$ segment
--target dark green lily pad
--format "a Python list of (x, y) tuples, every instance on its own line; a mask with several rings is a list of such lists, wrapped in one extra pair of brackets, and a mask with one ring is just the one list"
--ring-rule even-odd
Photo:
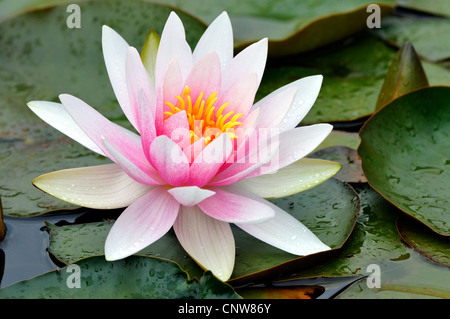
[(397, 228), (402, 238), (412, 247), (424, 256), (432, 261), (444, 266), (450, 268), (450, 238), (448, 237), (438, 235), (422, 224), (410, 218), (402, 217), (397, 222)]
[(188, 281), (186, 274), (173, 262), (149, 257), (135, 256), (121, 261), (109, 262), (102, 257), (92, 257), (81, 260), (74, 265), (70, 265), (59, 270), (50, 272), (22, 282), (0, 289), (0, 299), (131, 299), (208, 299), (212, 298), (231, 299), (236, 299), (240, 298), (230, 286), (217, 279), (209, 271), (199, 280)]
[(435, 0), (431, 1), (415, 0), (397, 0), (398, 7), (399, 6), (427, 13), (432, 14), (443, 16), (450, 17), (450, 3), (446, 0)]
[(448, 31), (450, 28), (450, 19), (446, 18), (428, 17), (390, 16), (382, 21), (382, 28), (376, 30), (376, 34), (383, 38), (387, 42), (399, 48), (408, 42), (412, 43), (418, 54), (425, 59), (432, 61), (442, 61), (450, 57), (450, 42), (443, 39), (448, 39)]
[(363, 170), (370, 184), (385, 198), (405, 212), (413, 216), (435, 231), (443, 235), (450, 235), (450, 205), (448, 194), (450, 187), (450, 171), (448, 167), (450, 160), (450, 105), (449, 101), (450, 87), (430, 87), (407, 94), (393, 101), (378, 112), (367, 122), (360, 132), (361, 140), (358, 152), (362, 160)]
[[(316, 234), (323, 241), (333, 249), (340, 248), (352, 231), (360, 206), (359, 198), (351, 187), (337, 180), (332, 179), (307, 191), (271, 201), (297, 218)], [(94, 223), (60, 226), (49, 225), (51, 240), (49, 249), (59, 260), (68, 263), (90, 256), (103, 254), (104, 243), (113, 221), (103, 221)], [(282, 269), (294, 260), (297, 265), (302, 259), (261, 242), (233, 225), (236, 245), (236, 256), (235, 269), (231, 280), (239, 278), (240, 283), (277, 270), (276, 266), (283, 264)], [(139, 254), (150, 255), (174, 261), (192, 277), (201, 275), (201, 270), (192, 259), (188, 256), (179, 243), (174, 233), (171, 231), (154, 243), (143, 250)]]
[[(0, 156), (1, 162), (0, 189), (5, 215), (29, 216), (57, 209), (75, 208), (69, 204), (47, 195), (32, 186), (31, 181), (39, 175), (61, 169), (102, 164), (110, 162), (91, 152), (47, 125), (29, 110), (25, 103), (31, 100), (58, 101), (58, 95), (62, 93), (72, 94), (82, 99), (107, 117), (119, 124), (125, 125), (124, 117), (115, 97), (106, 72), (101, 46), (101, 29), (103, 24), (107, 24), (118, 32), (132, 45), (140, 50), (150, 29), (161, 32), (168, 16), (173, 9), (168, 7), (144, 2), (110, 1), (81, 2), (82, 17), (80, 30), (67, 28), (66, 21), (68, 14), (64, 5), (25, 14), (6, 21), (0, 24), (0, 91)], [(187, 39), (193, 46), (205, 29), (205, 25), (190, 16), (178, 12), (188, 31)]]

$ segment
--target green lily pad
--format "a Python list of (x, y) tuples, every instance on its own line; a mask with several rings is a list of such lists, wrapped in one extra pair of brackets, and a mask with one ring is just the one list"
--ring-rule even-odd
[(422, 224), (410, 218), (402, 217), (397, 222), (397, 228), (404, 241), (424, 256), (432, 261), (444, 266), (450, 268), (450, 238), (448, 237), (438, 235)]
[[(173, 9), (168, 7), (144, 2), (103, 1), (84, 2), (80, 5), (82, 12), (81, 29), (71, 29), (66, 26), (67, 13), (64, 5), (29, 13), (7, 20), (0, 24), (0, 92), (0, 157), (1, 161), (0, 190), (5, 215), (29, 216), (57, 209), (70, 209), (74, 206), (47, 195), (32, 186), (31, 181), (39, 175), (61, 169), (102, 164), (110, 161), (91, 152), (47, 125), (28, 109), (26, 103), (31, 100), (41, 100), (58, 101), (58, 95), (62, 93), (72, 94), (84, 100), (110, 119), (119, 124), (126, 125), (123, 114), (117, 102), (108, 78), (101, 48), (101, 30), (103, 24), (109, 25), (122, 35), (130, 44), (138, 48), (142, 48), (147, 33), (151, 29), (161, 32), (168, 16)], [(190, 45), (194, 45), (206, 28), (204, 24), (186, 14), (178, 12), (188, 31), (187, 38)]]
[(426, 17), (390, 16), (382, 21), (382, 28), (375, 30), (376, 34), (383, 38), (387, 42), (399, 48), (408, 42), (412, 43), (418, 54), (425, 59), (432, 61), (442, 61), (450, 57), (450, 42), (442, 39), (447, 39), (450, 26), (450, 20), (446, 18)]
[[(340, 248), (352, 231), (360, 206), (359, 198), (351, 187), (337, 180), (331, 179), (305, 192), (271, 201), (297, 218), (316, 234), (323, 241), (333, 249)], [(72, 263), (82, 258), (104, 254), (104, 242), (109, 231), (112, 226), (113, 220), (83, 224), (59, 226), (49, 225), (51, 242), (48, 250), (60, 260), (66, 263)], [(230, 282), (241, 282), (250, 280), (277, 270), (276, 266), (287, 267), (292, 260), (296, 264), (301, 264), (301, 258), (287, 253), (261, 242), (233, 225), (232, 229), (235, 237), (236, 247), (236, 256), (235, 269)], [(169, 231), (165, 236), (143, 250), (138, 254), (149, 255), (174, 261), (183, 269), (188, 272), (191, 278), (201, 275), (202, 271), (192, 259), (188, 256), (179, 243), (173, 231)]]
[(406, 43), (395, 56), (387, 72), (386, 77), (377, 102), (376, 111), (396, 98), (413, 90), (429, 86), (426, 75), (419, 58), (416, 53), (413, 47), (410, 43)]
[(102, 257), (92, 257), (81, 260), (77, 263), (68, 266), (1, 289), (0, 290), (0, 299), (181, 299), (208, 299), (212, 298), (233, 299), (241, 299), (231, 287), (217, 279), (209, 271), (199, 280), (188, 281), (186, 274), (173, 262), (148, 257), (136, 256), (119, 261), (109, 262)]
[(325, 139), (314, 151), (315, 152), (325, 148), (337, 146), (344, 146), (356, 150), (360, 143), (360, 138), (358, 133), (354, 132), (350, 132), (335, 130), (333, 130)]
[(450, 209), (448, 190), (450, 186), (450, 171), (448, 167), (450, 160), (450, 105), (449, 101), (450, 87), (430, 87), (407, 94), (393, 101), (378, 112), (367, 122), (360, 132), (361, 141), (358, 152), (362, 160), (363, 170), (370, 184), (385, 198), (405, 212), (413, 216), (435, 231), (443, 235), (450, 235), (450, 217), (447, 213)]

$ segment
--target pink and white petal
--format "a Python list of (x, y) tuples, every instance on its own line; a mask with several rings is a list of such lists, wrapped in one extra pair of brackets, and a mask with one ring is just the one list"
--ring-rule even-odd
[(289, 110), (284, 118), (280, 123), (279, 127), (280, 131), (285, 131), (293, 128), (297, 126), (309, 111), (317, 99), (322, 84), (323, 76), (321, 75), (315, 75), (302, 78), (278, 89), (256, 103), (253, 107), (253, 109), (257, 108), (267, 102), (273, 96), (291, 87), (297, 87), (298, 89), (294, 99)]
[(174, 186), (183, 186), (188, 181), (189, 175), (189, 163), (181, 148), (173, 141), (168, 137), (164, 135), (160, 135), (154, 140), (150, 148), (151, 163), (158, 172), (162, 179), (168, 184)]
[(268, 204), (272, 207), (275, 213), (273, 218), (266, 222), (254, 224), (235, 224), (239, 227), (256, 238), (268, 244), (292, 254), (302, 256), (316, 253), (332, 249), (322, 242), (318, 237), (299, 221), (295, 218), (275, 205), (269, 202)]
[(61, 170), (42, 175), (33, 180), (33, 184), (43, 191), (66, 202), (85, 207), (97, 209), (112, 209), (126, 207), (151, 190), (153, 186), (144, 185), (137, 182), (131, 178), (116, 164), (106, 164), (104, 165)]
[[(155, 111), (155, 93), (152, 91), (148, 74), (142, 62), (138, 52), (135, 48), (131, 47), (128, 50), (126, 61), (126, 77), (128, 93), (129, 94), (131, 111), (133, 114), (135, 123), (137, 124), (138, 130), (140, 133), (145, 125), (154, 125), (154, 123), (143, 122), (141, 118), (147, 118), (145, 113), (149, 112), (154, 119)], [(145, 109), (140, 102), (137, 100), (144, 97), (147, 99), (145, 105)]]
[(32, 101), (27, 104), (32, 111), (45, 122), (87, 148), (101, 155), (106, 156), (106, 155), (78, 125), (66, 110), (62, 104), (58, 103), (43, 101)]
[[(237, 182), (248, 176), (253, 175), (254, 172), (259, 172), (261, 167), (266, 166), (272, 167), (274, 165), (278, 164), (279, 142), (278, 138), (267, 139), (260, 142), (251, 140), (243, 142), (237, 150), (238, 156), (234, 158), (232, 163), (225, 168), (224, 170), (220, 170), (214, 178), (209, 184), (211, 186), (223, 186), (232, 184)], [(252, 147), (252, 145), (257, 145), (256, 147)]]
[(116, 161), (119, 166), (132, 178), (138, 182), (147, 185), (160, 185), (165, 184), (161, 179), (158, 173), (147, 160), (141, 148), (141, 144), (135, 145), (125, 145), (115, 144), (114, 142), (104, 138), (103, 143), (108, 152)]
[(190, 174), (188, 184), (201, 187), (207, 184), (217, 173), (220, 168), (231, 154), (233, 145), (227, 134), (221, 134), (220, 136), (207, 145), (190, 166)]
[(142, 150), (148, 161), (150, 160), (150, 146), (153, 141), (156, 137), (156, 129), (154, 117), (153, 113), (148, 111), (151, 107), (149, 98), (146, 95), (143, 90), (139, 90), (137, 100), (139, 123), (145, 123), (145, 125), (140, 125), (141, 142)]
[(168, 137), (178, 144), (182, 148), (189, 146), (191, 142), (188, 119), (185, 109), (169, 117), (163, 124), (161, 134), (162, 134)]
[(207, 189), (215, 192), (216, 194), (204, 200), (197, 205), (203, 212), (216, 219), (230, 223), (258, 223), (267, 221), (274, 216), (273, 208), (267, 205), (263, 199), (257, 198), (255, 195), (240, 189), (238, 193), (233, 187), (211, 187)]
[(189, 163), (192, 163), (197, 156), (199, 156), (205, 147), (205, 141), (204, 137), (201, 137), (201, 138), (194, 142), (195, 143), (190, 144), (183, 148), (183, 152), (184, 152), (187, 158)]
[(271, 94), (269, 98), (264, 101), (264, 103), (260, 103), (258, 108), (253, 111), (260, 110), (260, 115), (257, 122), (256, 127), (261, 128), (268, 128), (279, 127), (282, 123), (289, 111), (296, 95), (298, 89), (296, 86), (292, 86), (280, 91), (275, 94)]
[(203, 56), (212, 51), (215, 51), (219, 56), (221, 64), (223, 70), (226, 66), (233, 58), (233, 32), (231, 23), (227, 13), (223, 12), (212, 22), (199, 40), (193, 52), (194, 63), (198, 62)]
[(115, 124), (107, 119), (93, 108), (83, 101), (73, 96), (66, 94), (61, 94), (59, 97), (66, 110), (84, 133), (109, 157), (114, 161), (114, 158), (111, 158), (108, 152), (105, 148), (102, 141), (102, 135), (108, 139), (121, 140), (123, 144), (132, 143), (140, 143), (140, 137), (134, 133), (122, 127)]
[(249, 113), (253, 105), (254, 100), (256, 92), (258, 88), (258, 84), (257, 77), (256, 73), (250, 73), (237, 81), (222, 95), (217, 103), (218, 107), (226, 103), (231, 104), (227, 107), (224, 115), (228, 112), (233, 111), (237, 114), (238, 113), (242, 113), (245, 117)]
[(221, 79), (221, 67), (219, 57), (217, 53), (213, 51), (208, 53), (201, 58), (194, 66), (191, 72), (185, 81), (185, 85), (190, 87), (190, 94), (194, 103), (202, 91), (205, 99), (209, 97), (212, 93), (220, 91)]
[(214, 195), (215, 192), (207, 189), (203, 189), (196, 186), (184, 186), (182, 187), (177, 187), (169, 189), (168, 191), (181, 205), (190, 207), (196, 205), (205, 199)]
[(223, 92), (227, 90), (236, 82), (247, 75), (251, 73), (257, 74), (257, 87), (259, 87), (260, 82), (261, 82), (266, 64), (268, 49), (268, 39), (265, 38), (249, 46), (235, 56), (232, 61), (229, 62), (223, 74), (221, 91)]
[(181, 206), (179, 215), (173, 226), (176, 235), (180, 243), (187, 253), (205, 270), (209, 270), (217, 277), (223, 281), (228, 280), (231, 276), (234, 267), (235, 257), (235, 244), (233, 235), (229, 224), (210, 217), (201, 211), (197, 206), (191, 207), (185, 207)]
[(185, 80), (187, 76), (190, 72), (193, 66), (192, 53), (190, 46), (186, 41), (184, 27), (179, 17), (173, 12), (171, 12), (168, 18), (162, 33), (159, 46), (155, 64), (155, 87), (157, 88), (162, 86), (164, 81), (165, 75), (169, 67), (169, 64), (175, 59), (179, 64), (183, 80)]
[(263, 198), (277, 198), (292, 195), (310, 189), (332, 177), (341, 169), (341, 164), (334, 162), (325, 160), (317, 159), (304, 158), (285, 167), (272, 174), (266, 174), (251, 178), (244, 179), (234, 184)]
[(154, 188), (137, 200), (126, 209), (122, 213), (113, 225), (107, 237), (105, 244), (105, 258), (111, 261), (121, 259), (127, 257), (136, 253), (153, 243), (169, 231), (173, 225), (177, 217), (180, 206), (178, 202), (167, 192), (168, 187), (160, 186)]
[(137, 129), (135, 119), (129, 97), (126, 80), (126, 62), (129, 45), (118, 33), (108, 26), (104, 25), (102, 29), (102, 49), (108, 75), (117, 99), (124, 113), (130, 122)]
[(276, 158), (274, 156), (271, 161), (246, 176), (248, 177), (253, 177), (265, 174), (273, 173), (282, 168), (304, 157), (313, 151), (329, 134), (333, 130), (333, 125), (322, 123), (313, 125), (299, 127), (282, 132), (278, 135), (279, 141), (279, 151)]

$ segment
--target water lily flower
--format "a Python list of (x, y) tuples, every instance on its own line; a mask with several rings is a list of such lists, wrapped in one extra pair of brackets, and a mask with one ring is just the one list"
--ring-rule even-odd
[(210, 24), (193, 51), (186, 41), (183, 24), (175, 13), (171, 13), (162, 32), (159, 45), (147, 50), (145, 59), (117, 33), (106, 25), (102, 30), (102, 47), (108, 74), (119, 105), (135, 130), (128, 130), (110, 121), (80, 99), (67, 94), (59, 95), (61, 103), (34, 101), (27, 103), (31, 110), (47, 123), (91, 150), (112, 160), (110, 164), (62, 170), (42, 175), (32, 182), (47, 193), (70, 203), (96, 209), (110, 209), (126, 207), (113, 225), (105, 242), (106, 260), (118, 260), (137, 253), (160, 238), (172, 228), (185, 251), (202, 267), (211, 271), (221, 280), (229, 280), (235, 263), (235, 243), (231, 223), (264, 242), (299, 257), (331, 249), (294, 217), (263, 198), (285, 196), (311, 187), (333, 176), (339, 168), (300, 160), (317, 147), (332, 130), (332, 125), (324, 124), (296, 127), (317, 99), (322, 80), (320, 75), (303, 78), (279, 89), (254, 104), (255, 94), (261, 81), (266, 62), (268, 42), (263, 38), (233, 57), (233, 33), (228, 15), (224, 12)]

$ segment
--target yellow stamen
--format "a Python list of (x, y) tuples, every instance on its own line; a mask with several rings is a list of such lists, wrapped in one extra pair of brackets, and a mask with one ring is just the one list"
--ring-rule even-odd
[(177, 102), (175, 105), (169, 101), (165, 103), (170, 109), (170, 111), (164, 111), (164, 120), (167, 120), (171, 116), (185, 109), (189, 126), (191, 143), (193, 143), (203, 136), (205, 140), (205, 146), (219, 136), (216, 134), (206, 134), (204, 133), (214, 129), (219, 133), (217, 134), (225, 133), (231, 138), (237, 138), (236, 134), (227, 131), (232, 131), (235, 127), (243, 124), (237, 120), (244, 114), (232, 111), (228, 112), (224, 112), (229, 103), (224, 103), (217, 109), (215, 103), (219, 100), (217, 91), (211, 94), (205, 100), (203, 92), (200, 92), (193, 106), (191, 92), (190, 87), (186, 86), (185, 87), (180, 95), (175, 96)]

